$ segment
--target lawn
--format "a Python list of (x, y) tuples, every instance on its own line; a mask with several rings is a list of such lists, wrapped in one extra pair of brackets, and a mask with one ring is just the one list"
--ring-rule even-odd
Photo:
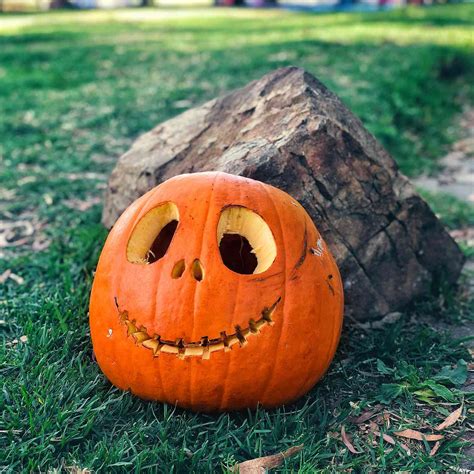
[[(405, 313), (397, 322), (372, 328), (347, 320), (337, 357), (323, 381), (298, 403), (281, 409), (215, 416), (191, 414), (170, 406), (143, 402), (110, 386), (94, 362), (88, 328), (88, 298), (95, 265), (107, 232), (100, 226), (100, 198), (115, 161), (140, 133), (192, 106), (255, 79), (271, 69), (292, 64), (305, 67), (338, 94), (390, 151), (406, 174), (436, 173), (438, 161), (458, 135), (457, 118), (463, 105), (473, 103), (474, 63), (472, 56), (474, 3), (367, 14), (303, 14), (274, 10), (180, 9), (62, 12), (0, 16), (0, 301), (1, 369), (0, 471), (71, 471), (75, 466), (96, 471), (221, 472), (240, 461), (305, 444), (300, 454), (285, 461), (282, 470), (305, 472), (342, 472), (448, 471), (464, 463), (462, 451), (468, 430), (469, 392), (463, 387), (470, 358), (466, 345), (469, 334), (451, 335), (455, 326), (473, 317), (466, 286), (427, 299)], [(474, 226), (474, 210), (465, 204), (430, 194), (426, 196), (451, 228)], [(444, 431), (440, 444), (399, 438), (393, 433), (408, 427), (428, 433), (462, 404), (462, 418)], [(357, 453), (351, 453), (341, 438), (342, 426), (349, 435)]]

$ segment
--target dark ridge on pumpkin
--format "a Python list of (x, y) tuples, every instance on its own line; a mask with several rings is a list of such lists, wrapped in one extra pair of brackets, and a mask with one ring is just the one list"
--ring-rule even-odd
[(178, 224), (178, 220), (173, 220), (166, 225), (165, 225), (153, 242), (147, 256), (148, 263), (153, 263), (163, 257), (168, 249), (175, 232)]
[(221, 240), (219, 247), (220, 253), (224, 264), (233, 271), (240, 274), (252, 274), (255, 270), (258, 264), (257, 258), (252, 251), (253, 249), (248, 240), (243, 236), (236, 234), (224, 234)]

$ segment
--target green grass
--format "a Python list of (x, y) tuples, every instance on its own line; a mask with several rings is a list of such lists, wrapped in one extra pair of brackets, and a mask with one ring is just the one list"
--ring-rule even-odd
[[(390, 417), (390, 426), (379, 424), (389, 434), (398, 428), (413, 427), (427, 431), (468, 398), (457, 378), (439, 376), (444, 366), (455, 366), (462, 376), (469, 356), (461, 341), (429, 327), (433, 320), (442, 320), (447, 326), (470, 317), (467, 297), (449, 291), (409, 312), (399, 322), (381, 329), (366, 329), (348, 320), (337, 357), (324, 381), (295, 405), (277, 410), (215, 416), (194, 415), (168, 406), (143, 402), (110, 387), (93, 360), (87, 321), (88, 295), (96, 262), (106, 233), (100, 225), (100, 205), (81, 211), (67, 207), (100, 196), (115, 158), (129, 147), (135, 137), (160, 121), (281, 66), (295, 64), (306, 68), (337, 92), (394, 155), (403, 171), (410, 175), (437, 170), (437, 160), (456, 137), (455, 118), (463, 103), (473, 99), (469, 86), (474, 80), (471, 51), (474, 4), (371, 14), (304, 15), (285, 12), (211, 9), (140, 10), (0, 16), (0, 212), (4, 221), (26, 220), (35, 223), (36, 238), (52, 240), (47, 250), (35, 251), (28, 245), (1, 249), (0, 274), (8, 269), (25, 280), (22, 285), (11, 279), (0, 285), (1, 379), (0, 469), (14, 472), (27, 471), (67, 470), (73, 465), (100, 471), (207, 472), (225, 470), (235, 462), (305, 443), (301, 454), (285, 462), (284, 470), (339, 472), (349, 468), (358, 472), (445, 471), (461, 463), (464, 427), (460, 422), (449, 430), (437, 454), (430, 457), (427, 445), (413, 441), (410, 456), (400, 445), (390, 446), (348, 420), (379, 402)], [(450, 226), (472, 223), (472, 212), (435, 196), (431, 200)], [(353, 456), (344, 446), (339, 435), (342, 425), (353, 437), (353, 445), (362, 453)], [(12, 343), (25, 334), (28, 342)]]
[(474, 227), (474, 206), (446, 193), (436, 193), (420, 189), (419, 192), (424, 199), (430, 203), (432, 209), (448, 228), (453, 229), (465, 227)]

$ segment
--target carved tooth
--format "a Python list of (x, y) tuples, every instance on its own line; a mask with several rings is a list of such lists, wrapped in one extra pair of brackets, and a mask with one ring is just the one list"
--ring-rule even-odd
[(247, 332), (247, 336), (250, 332), (249, 328), (243, 331), (242, 330), (239, 325), (235, 326), (236, 332), (235, 336), (237, 337), (239, 342), (242, 347), (246, 345), (248, 342), (245, 337), (244, 332)]
[(132, 335), (137, 343), (143, 343), (143, 342), (148, 340), (151, 339), (146, 332), (138, 331), (132, 334)]
[(144, 347), (152, 350), (154, 355), (158, 352), (159, 352), (161, 344), (160, 344), (158, 340), (154, 339), (151, 339), (144, 341), (142, 344)]
[(263, 318), (261, 319), (259, 319), (255, 324), (258, 331), (260, 331), (267, 323)]
[(202, 359), (203, 358), (205, 360), (209, 360), (211, 352), (210, 351), (209, 346), (205, 346), (201, 348), (203, 349)]
[(213, 344), (209, 346), (209, 352), (212, 352), (210, 353), (217, 351), (224, 349), (225, 349), (225, 347), (224, 342), (218, 342), (220, 343)]
[(227, 345), (229, 348), (229, 349), (234, 345), (238, 343), (239, 343), (239, 341), (238, 337), (234, 334), (229, 336), (228, 335), (226, 342), (227, 340)]
[(193, 347), (186, 347), (184, 351), (184, 355), (187, 356), (202, 356), (204, 351), (204, 348), (201, 346), (195, 346)]
[(270, 326), (272, 326), (274, 325), (274, 321), (272, 319), (272, 315), (274, 310), (274, 306), (273, 309), (267, 309), (262, 312), (262, 319), (267, 322)]
[(161, 349), (161, 352), (173, 354), (176, 354), (176, 356), (179, 352), (179, 348), (175, 346), (171, 346), (167, 344), (164, 344)]
[(129, 320), (125, 320), (125, 324), (127, 325), (128, 333), (129, 336), (137, 331), (137, 327), (130, 321)]
[(178, 348), (178, 358), (182, 360), (184, 359), (185, 355), (185, 345), (183, 339), (184, 338), (177, 338), (175, 342), (175, 344)]
[(257, 334), (260, 332), (260, 328), (258, 326), (257, 328), (257, 323), (252, 319), (250, 319), (249, 322), (249, 326), (251, 333), (256, 334)]
[(208, 360), (210, 358), (209, 343), (209, 339), (207, 336), (203, 336), (202, 338), (201, 336), (201, 341), (200, 343), (203, 350), (202, 357), (204, 360)]
[(229, 346), (228, 337), (225, 330), (220, 333), (221, 338), (223, 342), (224, 348), (224, 352), (228, 352), (232, 349)]

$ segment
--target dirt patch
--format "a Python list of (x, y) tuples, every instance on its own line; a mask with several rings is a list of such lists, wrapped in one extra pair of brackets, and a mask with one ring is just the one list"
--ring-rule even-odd
[(454, 143), (450, 152), (441, 159), (442, 170), (436, 177), (428, 176), (422, 176), (413, 180), (416, 185), (429, 191), (448, 193), (466, 202), (474, 203), (474, 107), (469, 107), (464, 110), (459, 121), (460, 133), (460, 139)]

